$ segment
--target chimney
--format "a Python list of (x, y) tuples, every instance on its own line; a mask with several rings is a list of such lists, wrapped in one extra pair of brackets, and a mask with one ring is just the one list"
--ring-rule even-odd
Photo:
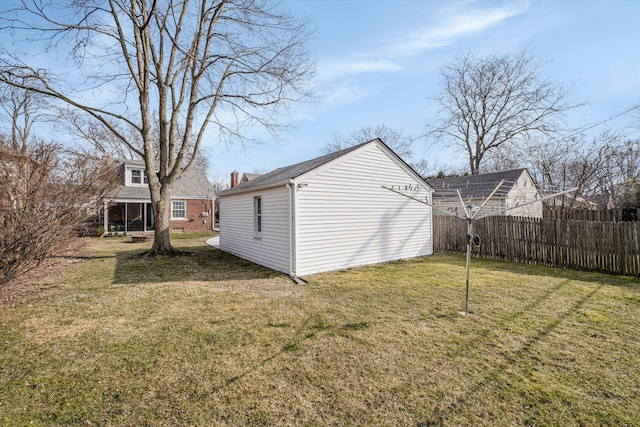
[(239, 172), (234, 170), (231, 174), (231, 188), (233, 188), (237, 186), (238, 184), (238, 178)]

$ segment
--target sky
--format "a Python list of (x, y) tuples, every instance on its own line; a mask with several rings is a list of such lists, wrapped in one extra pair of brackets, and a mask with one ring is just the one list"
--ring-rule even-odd
[[(426, 125), (435, 123), (438, 110), (432, 98), (440, 92), (439, 70), (453, 61), (457, 54), (471, 52), (476, 55), (501, 54), (527, 49), (546, 62), (543, 76), (555, 84), (571, 86), (570, 101), (588, 103), (571, 114), (568, 122), (576, 128), (605, 121), (589, 131), (627, 128), (633, 120), (640, 121), (640, 108), (610, 119), (640, 103), (640, 0), (531, 0), (527, 1), (349, 0), (287, 0), (282, 5), (307, 18), (316, 32), (308, 47), (317, 62), (316, 101), (296, 104), (291, 110), (292, 128), (279, 140), (274, 140), (266, 131), (254, 130), (258, 145), (227, 147), (210, 138), (205, 145), (210, 164), (210, 179), (228, 179), (231, 171), (262, 173), (319, 156), (334, 132), (347, 135), (364, 127), (384, 125), (414, 137), (424, 134)], [(464, 167), (464, 154), (443, 146), (431, 146), (422, 138), (413, 143), (414, 156), (443, 165)]]

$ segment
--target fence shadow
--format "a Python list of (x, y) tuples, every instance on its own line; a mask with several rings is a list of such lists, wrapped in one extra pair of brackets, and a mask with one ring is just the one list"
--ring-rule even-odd
[[(595, 272), (576, 270), (560, 267), (554, 267), (517, 262), (475, 257), (472, 257), (470, 270), (471, 280), (473, 280), (474, 270), (480, 269), (505, 271), (516, 274), (525, 276), (550, 277), (568, 280), (576, 280), (603, 285), (625, 287), (640, 291), (640, 277), (615, 275)], [(454, 254), (438, 254), (435, 259), (441, 262), (450, 262), (459, 267), (464, 267), (465, 263), (465, 255), (453, 253)], [(440, 256), (444, 257), (448, 260), (444, 261)], [(448, 261), (451, 259), (455, 261)]]

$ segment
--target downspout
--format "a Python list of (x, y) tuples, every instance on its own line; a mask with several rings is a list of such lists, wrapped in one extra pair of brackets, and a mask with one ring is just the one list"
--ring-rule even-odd
[(295, 180), (291, 179), (286, 186), (290, 189), (289, 194), (289, 268), (290, 272), (289, 274), (292, 278), (296, 277), (296, 263), (294, 259), (297, 248), (297, 233), (296, 226), (297, 218), (296, 199), (295, 195), (296, 189)]
[(218, 197), (214, 195), (211, 199), (211, 218), (209, 219), (211, 222), (211, 231), (215, 231), (216, 227), (216, 200)]

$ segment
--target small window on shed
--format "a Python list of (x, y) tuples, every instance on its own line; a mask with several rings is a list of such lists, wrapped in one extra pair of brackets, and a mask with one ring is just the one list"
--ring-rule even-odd
[(262, 197), (258, 196), (254, 198), (254, 237), (261, 237), (262, 233), (262, 205), (261, 198)]

